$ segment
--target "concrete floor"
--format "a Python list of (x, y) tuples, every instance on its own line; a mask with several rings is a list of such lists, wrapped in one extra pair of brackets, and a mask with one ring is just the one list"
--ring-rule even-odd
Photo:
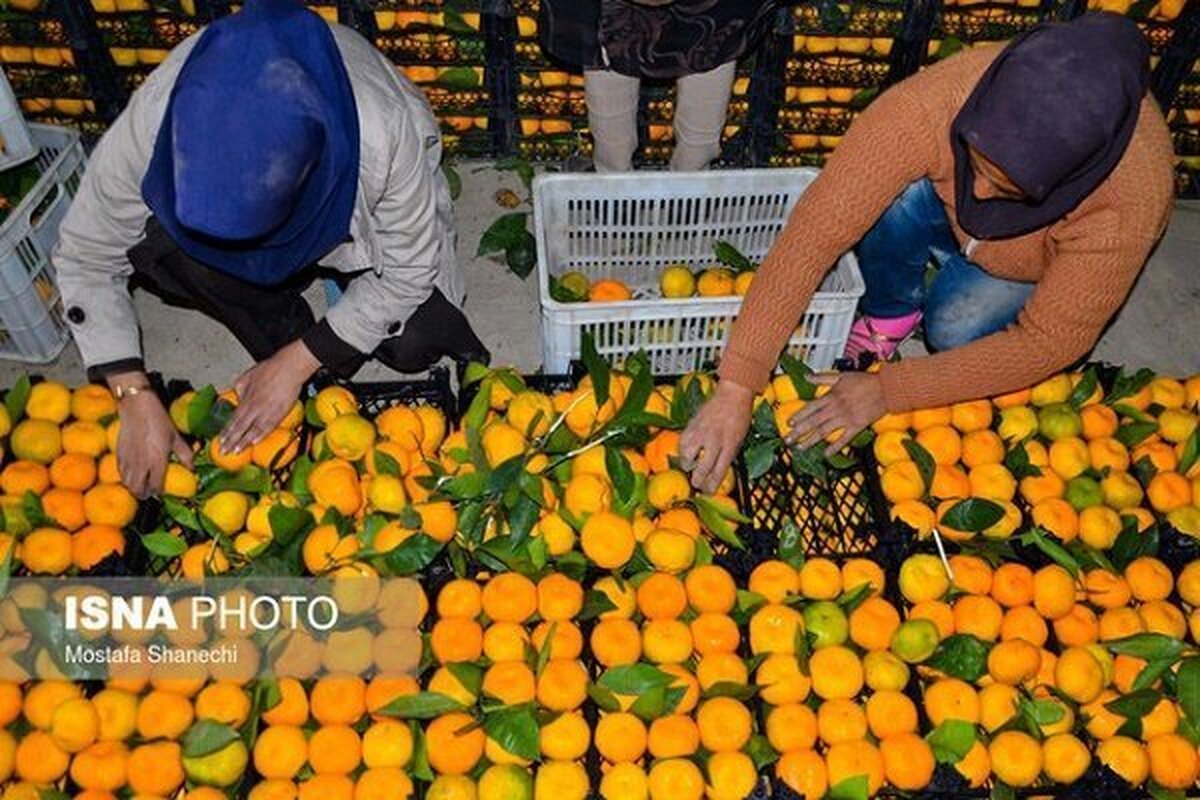
[[(1181, 203), (1177, 208), (1167, 234), (1143, 272), (1130, 299), (1097, 346), (1093, 357), (1178, 375), (1200, 373), (1200, 203)], [(525, 373), (540, 367), (538, 289), (535, 274), (524, 281), (512, 275), (502, 263), (474, 257), (481, 232), (500, 214), (506, 212), (493, 201), (497, 189), (508, 188), (524, 193), (513, 173), (499, 173), (483, 164), (459, 164), (464, 187), (456, 208), (459, 231), (458, 254), (468, 287), (466, 311), (478, 334), (491, 350), (496, 364), (510, 364)], [(168, 307), (143, 291), (135, 298), (141, 319), (148, 367), (170, 377), (187, 378), (197, 385), (208, 383), (226, 387), (250, 362), (248, 355), (222, 327), (195, 312)], [(85, 379), (78, 353), (72, 343), (54, 363), (40, 367), (0, 361), (0, 386), (7, 386), (24, 371), (77, 383)], [(396, 374), (376, 363), (368, 363), (356, 377), (365, 380), (388, 379)], [(308, 293), (316, 309), (323, 310), (324, 298), (318, 286)]]

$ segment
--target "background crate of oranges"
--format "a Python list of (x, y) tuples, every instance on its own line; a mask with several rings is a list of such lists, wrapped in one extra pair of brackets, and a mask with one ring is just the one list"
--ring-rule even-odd
[[(885, 86), (928, 64), (970, 46), (1004, 41), (1044, 19), (1068, 17), (1093, 7), (1137, 18), (1152, 44), (1156, 94), (1166, 107), (1179, 155), (1177, 190), (1186, 198), (1200, 194), (1200, 73), (1193, 71), (1200, 44), (1199, 10), (1181, 0), (1093, 0), (1089, 2), (870, 0), (848, 3), (824, 1), (781, 7), (773, 32), (740, 64), (728, 114), (722, 162), (731, 166), (820, 165), (856, 116)], [(343, 0), (311, 8), (326, 18), (354, 25), (422, 87), (441, 122), (448, 153), (465, 157), (517, 157), (532, 161), (557, 161), (591, 154), (581, 72), (547, 59), (538, 42), (538, 0), (443, 0)], [(98, 136), (126, 97), (174, 45), (210, 20), (238, 6), (217, 0), (15, 0), (0, 15), (0, 60), (30, 119), (78, 127), (91, 136)], [(673, 86), (646, 84), (641, 109), (639, 163), (665, 164), (672, 140)]]

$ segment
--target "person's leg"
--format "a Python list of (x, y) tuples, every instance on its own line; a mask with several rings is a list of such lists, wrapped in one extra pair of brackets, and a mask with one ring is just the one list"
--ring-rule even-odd
[(674, 120), (675, 145), (670, 164), (671, 171), (692, 171), (705, 169), (720, 153), (720, 144), (736, 71), (736, 61), (731, 61), (712, 70), (682, 77), (677, 81)]
[(640, 80), (607, 70), (586, 70), (584, 74), (585, 94), (589, 124), (593, 140), (593, 163), (597, 172), (626, 172), (632, 170), (632, 158), (638, 143), (636, 125)]
[(1002, 330), (1015, 321), (1019, 313), (1034, 290), (1035, 284), (1008, 280), (992, 276), (960, 254), (954, 254), (944, 260), (929, 288), (925, 308), (925, 336), (930, 349), (937, 351), (949, 350)]
[(401, 334), (385, 340), (374, 353), (375, 357), (390, 368), (402, 373), (415, 373), (429, 369), (445, 355), (462, 364), (474, 361), (488, 364), (491, 355), (474, 332), (462, 311), (447, 300), (436, 288), (430, 298), (418, 308), (406, 323)]
[(925, 274), (933, 246), (941, 243), (940, 226), (945, 225), (945, 213), (930, 181), (926, 179), (910, 184), (880, 217), (856, 247), (856, 253), (865, 284), (865, 293), (861, 305), (863, 316), (853, 325), (846, 351), (846, 357), (856, 360), (864, 353), (869, 352), (882, 359), (890, 357), (899, 343), (917, 328), (925, 301)]
[(303, 335), (315, 323), (311, 309), (301, 294), (304, 282), (302, 277), (278, 286), (268, 287), (251, 284), (210, 268), (192, 259), (171, 240), (154, 219), (147, 223), (145, 239), (130, 251), (129, 256), (135, 271), (135, 283), (173, 305), (194, 308), (227, 327), (256, 361), (268, 358), (282, 347)]

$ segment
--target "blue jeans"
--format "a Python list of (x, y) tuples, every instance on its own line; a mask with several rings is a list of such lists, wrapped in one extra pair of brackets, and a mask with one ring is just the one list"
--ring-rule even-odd
[[(960, 251), (943, 206), (928, 178), (909, 184), (855, 248), (866, 286), (862, 309), (869, 317), (892, 318), (923, 310), (927, 345), (935, 351), (952, 349), (1001, 330), (1013, 322), (1036, 285), (994, 277), (968, 260)], [(931, 256), (939, 267), (933, 280), (926, 286), (925, 272)]]

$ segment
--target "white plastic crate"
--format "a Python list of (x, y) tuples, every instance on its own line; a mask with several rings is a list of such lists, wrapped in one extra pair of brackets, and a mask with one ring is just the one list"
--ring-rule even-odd
[[(534, 218), (541, 303), (543, 366), (549, 372), (565, 372), (580, 353), (582, 332), (592, 333), (599, 353), (616, 364), (641, 350), (647, 351), (656, 374), (680, 374), (718, 360), (741, 306), (742, 297), (661, 298), (658, 274), (666, 265), (685, 264), (695, 271), (716, 265), (714, 243), (727, 240), (749, 259), (760, 264), (783, 227), (797, 199), (820, 172), (813, 168), (685, 173), (555, 174), (538, 176), (534, 184)], [(826, 277), (789, 341), (787, 351), (817, 369), (828, 369), (843, 352), (864, 283), (853, 253), (846, 253)], [(578, 270), (590, 279), (617, 278), (631, 287), (634, 300), (608, 303), (560, 303), (550, 296), (550, 276)]]
[(0, 171), (23, 163), (33, 158), (39, 152), (29, 127), (23, 116), (17, 99), (5, 75), (0, 70)]
[(62, 349), (69, 337), (50, 253), (57, 240), (59, 227), (79, 186), (86, 160), (78, 132), (63, 128), (33, 123), (30, 127), (39, 148), (37, 162), (42, 171), (42, 176), (0, 227), (0, 358), (43, 364), (54, 359)]

